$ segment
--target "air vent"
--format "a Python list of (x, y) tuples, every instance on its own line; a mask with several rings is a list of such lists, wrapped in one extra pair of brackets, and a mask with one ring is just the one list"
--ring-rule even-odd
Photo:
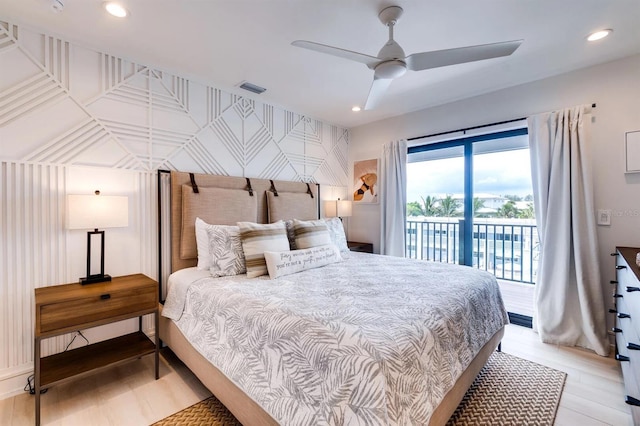
[(246, 90), (256, 94), (260, 94), (266, 91), (266, 89), (262, 87), (256, 85), (245, 81), (239, 85), (239, 87)]

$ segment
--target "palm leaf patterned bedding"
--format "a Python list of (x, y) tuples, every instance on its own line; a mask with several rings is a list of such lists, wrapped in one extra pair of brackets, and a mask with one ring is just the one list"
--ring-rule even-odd
[(198, 279), (188, 285), (172, 285), (163, 314), (174, 318), (179, 328), (197, 350), (282, 425), (408, 425), (427, 424), (433, 411), (482, 347), (508, 320), (496, 280), (491, 274), (468, 267), (351, 252), (345, 261), (272, 280), (266, 276), (250, 279), (244, 276)]

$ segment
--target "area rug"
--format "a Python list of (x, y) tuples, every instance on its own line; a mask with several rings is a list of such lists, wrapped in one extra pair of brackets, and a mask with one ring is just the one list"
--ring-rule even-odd
[[(494, 352), (481, 371), (446, 426), (477, 425), (515, 425), (542, 426), (553, 424), (566, 377), (566, 373), (501, 352)], [(153, 426), (214, 426), (241, 425), (230, 412), (213, 396), (154, 424)]]

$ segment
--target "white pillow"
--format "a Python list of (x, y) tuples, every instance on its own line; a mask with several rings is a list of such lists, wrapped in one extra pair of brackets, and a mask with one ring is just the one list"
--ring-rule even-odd
[(207, 229), (209, 240), (210, 268), (210, 272), (213, 277), (230, 276), (241, 274), (246, 272), (245, 259), (241, 241), (239, 227), (237, 226), (215, 225), (210, 225)]
[(252, 278), (268, 274), (264, 253), (266, 251), (289, 251), (289, 243), (284, 222), (280, 221), (272, 224), (259, 224), (251, 222), (238, 222), (246, 264), (247, 277)]
[(323, 266), (333, 263), (338, 262), (342, 260), (338, 248), (332, 244), (320, 246), (305, 249), (279, 252), (265, 251), (264, 256), (270, 278), (272, 279), (306, 270)]
[(302, 220), (293, 219), (294, 228), (295, 244), (297, 249), (303, 249), (331, 244), (331, 241), (328, 229), (324, 221), (322, 220), (300, 221)]
[(341, 252), (348, 252), (349, 250), (343, 224), (343, 222), (337, 217), (332, 218), (324, 219), (324, 221), (328, 229), (331, 241), (332, 244), (336, 245)]
[(208, 229), (212, 226), (201, 219), (198, 216), (195, 221), (195, 228), (197, 252), (197, 259), (198, 257), (197, 268), (199, 270), (205, 270), (209, 269), (211, 265), (210, 263), (211, 261), (209, 253), (209, 242)]

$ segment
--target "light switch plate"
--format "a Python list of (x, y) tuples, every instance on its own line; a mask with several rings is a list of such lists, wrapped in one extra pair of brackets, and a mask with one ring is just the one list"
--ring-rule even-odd
[(609, 209), (598, 209), (597, 212), (597, 224), (600, 225), (611, 225), (611, 217), (612, 211)]

